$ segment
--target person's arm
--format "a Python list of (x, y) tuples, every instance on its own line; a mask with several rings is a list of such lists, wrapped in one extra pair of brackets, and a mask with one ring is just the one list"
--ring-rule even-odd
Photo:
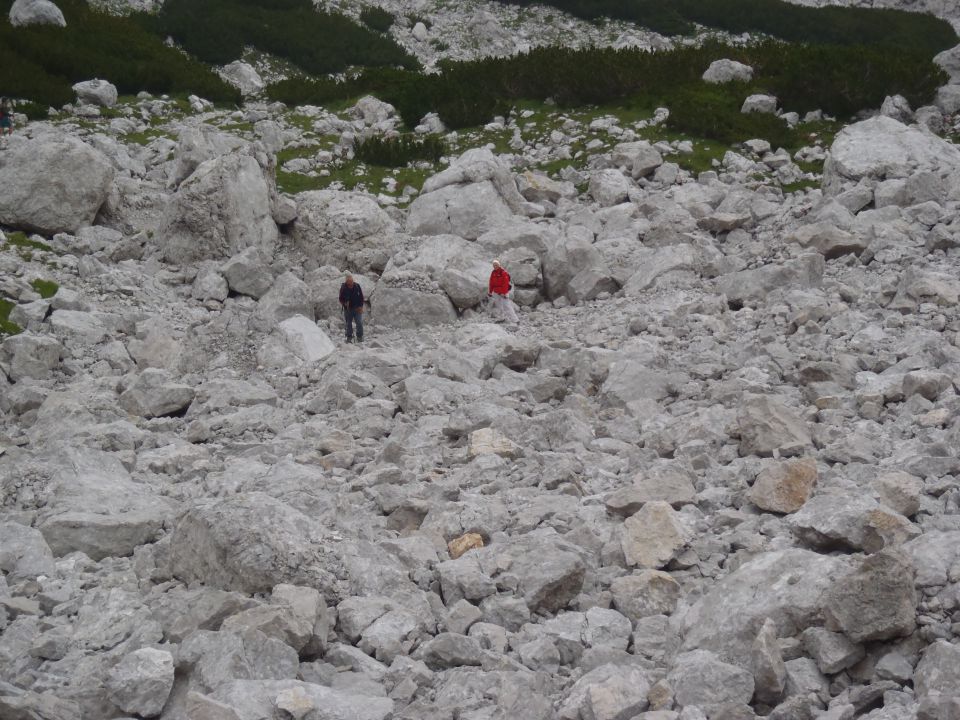
[(359, 296), (359, 306), (357, 310), (359, 314), (363, 314), (365, 308), (364, 304), (365, 300), (362, 289), (358, 284), (357, 289), (357, 293)]

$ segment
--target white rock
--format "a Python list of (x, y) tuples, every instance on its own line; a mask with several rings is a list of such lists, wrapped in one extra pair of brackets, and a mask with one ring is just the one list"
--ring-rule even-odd
[(85, 103), (102, 107), (112, 107), (117, 103), (118, 95), (117, 88), (111, 83), (107, 81), (98, 79), (92, 79), (92, 80), (80, 82), (73, 85), (73, 89), (81, 103)]
[(105, 201), (114, 175), (114, 168), (106, 157), (75, 137), (53, 135), (30, 139), (24, 136), (14, 136), (8, 139), (7, 146), (0, 155), (0, 183), (5, 189), (0, 196), (0, 223), (49, 235), (60, 232), (75, 233), (80, 227), (91, 224)]
[(777, 98), (769, 95), (757, 94), (747, 96), (741, 108), (741, 113), (749, 113), (754, 112), (768, 114), (775, 114), (777, 107)]
[(174, 663), (172, 655), (168, 651), (151, 648), (142, 648), (127, 655), (112, 669), (107, 681), (107, 688), (110, 699), (125, 712), (145, 717), (154, 717), (160, 714), (172, 690), (174, 679)]
[(51, 0), (15, 0), (10, 9), (9, 14), (10, 23), (15, 27), (35, 25), (54, 25), (66, 28), (66, 22), (62, 12)]
[(706, 82), (714, 84), (719, 84), (733, 81), (748, 82), (753, 78), (753, 68), (737, 61), (726, 59), (721, 59), (712, 62), (708, 69), (704, 72), (702, 79)]
[(335, 351), (337, 347), (324, 332), (311, 320), (301, 315), (297, 315), (281, 322), (277, 329), (286, 347), (304, 362), (311, 363), (321, 360)]
[(219, 72), (220, 76), (225, 80), (239, 89), (244, 96), (255, 95), (261, 92), (265, 88), (265, 83), (259, 74), (252, 66), (245, 62), (237, 60), (223, 67)]

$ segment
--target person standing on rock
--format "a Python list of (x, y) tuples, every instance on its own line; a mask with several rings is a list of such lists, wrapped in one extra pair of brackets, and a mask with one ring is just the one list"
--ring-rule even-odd
[(11, 135), (13, 127), (13, 111), (8, 99), (4, 97), (5, 98), (0, 98), (0, 136), (5, 135)]
[(345, 278), (345, 282), (340, 286), (339, 301), (343, 309), (345, 326), (346, 341), (349, 343), (353, 342), (354, 334), (354, 322), (356, 325), (356, 334), (357, 342), (363, 342), (363, 336), (364, 332), (362, 318), (364, 307), (364, 298), (362, 290), (359, 284), (355, 282), (352, 275), (348, 273)]
[(518, 323), (519, 319), (513, 305), (512, 301), (507, 297), (512, 287), (510, 275), (496, 259), (492, 261), (493, 267), (489, 281), (488, 295), (490, 299), (495, 317), (514, 323)]

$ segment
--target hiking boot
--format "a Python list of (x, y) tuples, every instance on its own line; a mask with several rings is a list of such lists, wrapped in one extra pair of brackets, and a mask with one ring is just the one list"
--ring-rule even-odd
[(363, 338), (362, 336), (358, 336), (356, 341), (358, 342), (356, 343), (363, 343)]

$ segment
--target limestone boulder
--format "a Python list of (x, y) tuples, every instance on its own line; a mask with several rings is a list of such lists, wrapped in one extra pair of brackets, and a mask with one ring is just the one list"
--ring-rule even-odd
[(764, 467), (758, 475), (749, 493), (749, 498), (752, 503), (763, 510), (786, 514), (799, 510), (809, 497), (818, 477), (816, 462), (809, 458), (798, 459), (773, 463)]
[(827, 556), (805, 550), (792, 549), (764, 553), (744, 564), (717, 583), (683, 616), (683, 650), (706, 649), (718, 654), (725, 661), (748, 668), (754, 640), (767, 617), (775, 624), (777, 637), (790, 637), (813, 625), (822, 625), (826, 592), (834, 587), (837, 577), (847, 571), (849, 561), (842, 557)]
[(753, 76), (753, 68), (740, 62), (728, 59), (721, 59), (712, 62), (701, 78), (706, 82), (713, 84), (721, 84), (735, 81), (740, 82), (749, 82)]
[(422, 290), (412, 287), (392, 286), (380, 281), (371, 297), (372, 315), (372, 322), (389, 328), (409, 329), (456, 322), (458, 316), (455, 308), (449, 297), (444, 292), (437, 290)]
[(39, 575), (51, 576), (55, 574), (53, 553), (39, 530), (12, 522), (0, 523), (0, 568), (9, 582), (13, 583), (28, 579), (35, 580)]
[(678, 655), (667, 677), (667, 681), (673, 689), (676, 703), (681, 707), (692, 706), (703, 707), (718, 706), (730, 703), (748, 704), (754, 695), (754, 676), (743, 668), (723, 661), (712, 652), (704, 650), (696, 650)]
[(929, 171), (948, 180), (955, 192), (960, 168), (960, 148), (924, 130), (905, 125), (889, 117), (879, 116), (845, 127), (836, 137), (824, 166), (823, 181), (824, 194), (831, 196), (837, 195), (847, 187), (864, 179), (876, 181), (907, 178), (918, 172)]
[(955, 697), (960, 694), (960, 646), (938, 639), (925, 649), (913, 675), (914, 685), (919, 699), (934, 698), (938, 695), (946, 697)]
[(185, 412), (194, 398), (194, 389), (190, 386), (175, 382), (168, 371), (156, 368), (147, 368), (141, 373), (130, 387), (119, 397), (119, 404), (129, 413), (147, 418), (167, 416)]
[(339, 564), (336, 554), (336, 544), (325, 540), (325, 534), (317, 523), (290, 506), (262, 493), (244, 493), (211, 503), (200, 503), (186, 510), (177, 521), (171, 537), (170, 554), (171, 573), (187, 582), (201, 581), (216, 588), (250, 593), (267, 591), (281, 582), (322, 588), (325, 593), (334, 590), (334, 571)]
[(5, 338), (0, 346), (0, 356), (7, 364), (10, 379), (15, 382), (27, 379), (42, 379), (47, 377), (58, 367), (65, 352), (64, 346), (54, 338), (44, 335), (36, 335), (29, 332), (25, 332)]
[(824, 596), (826, 624), (827, 629), (842, 632), (855, 643), (890, 639), (909, 635), (915, 629), (917, 621), (917, 596), (914, 584), (914, 569), (910, 556), (895, 550), (885, 550), (876, 554), (865, 557), (850, 570), (837, 579)]
[(872, 552), (901, 544), (919, 535), (921, 531), (906, 518), (868, 496), (839, 493), (826, 493), (812, 498), (786, 520), (787, 524), (799, 539), (815, 548), (826, 549), (841, 547)]
[(420, 195), (410, 206), (405, 229), (412, 235), (452, 234), (472, 240), (498, 225), (508, 222), (513, 215), (536, 216), (542, 214), (542, 208), (526, 201), (521, 194), (508, 167), (486, 148), (469, 149), (443, 171), (426, 180)]
[(118, 97), (117, 87), (108, 81), (97, 79), (75, 83), (72, 88), (77, 95), (79, 102), (104, 107), (111, 107), (116, 104)]
[(272, 215), (272, 198), (276, 193), (274, 176), (267, 157), (250, 146), (202, 162), (179, 186), (167, 206), (153, 238), (162, 259), (177, 264), (229, 258), (249, 247), (256, 247), (271, 255), (278, 239), (278, 229)]
[(168, 651), (152, 648), (142, 648), (127, 655), (112, 669), (107, 682), (107, 691), (112, 702), (125, 712), (148, 718), (160, 715), (173, 687), (174, 679), (174, 658)]
[(107, 157), (79, 139), (68, 135), (40, 135), (34, 138), (14, 135), (0, 156), (0, 181), (6, 189), (0, 197), (0, 224), (49, 235), (60, 232), (75, 233), (79, 228), (92, 224), (99, 210), (106, 200), (114, 177), (114, 167)]
[(35, 25), (50, 25), (62, 27), (66, 27), (66, 21), (62, 12), (57, 5), (49, 0), (16, 0), (10, 7), (9, 16), (10, 23), (15, 27), (21, 27)]
[(245, 62), (238, 60), (225, 65), (219, 72), (220, 76), (229, 83), (240, 90), (244, 96), (255, 95), (261, 92), (264, 88), (265, 84), (261, 76), (252, 66)]
[(746, 456), (750, 455), (771, 456), (775, 452), (781, 456), (799, 455), (813, 443), (806, 424), (795, 411), (772, 397), (764, 395), (747, 396), (741, 403), (738, 413), (738, 421), (740, 436), (740, 454)]
[(620, 534), (620, 543), (628, 566), (638, 566), (642, 568), (661, 568), (667, 564), (691, 538), (691, 533), (681, 520), (679, 515), (668, 503), (661, 501), (649, 501), (640, 510), (625, 521)]

